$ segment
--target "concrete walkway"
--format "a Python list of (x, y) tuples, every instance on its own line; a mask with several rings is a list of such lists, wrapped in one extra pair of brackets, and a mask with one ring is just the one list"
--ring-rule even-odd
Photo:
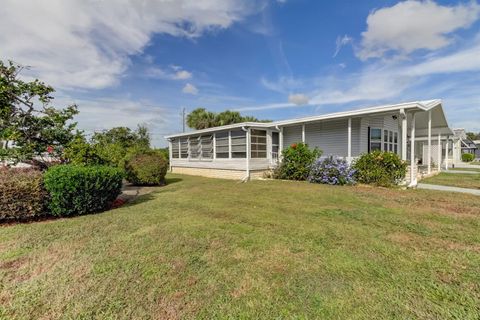
[(418, 183), (417, 188), (422, 189), (434, 190), (441, 191), (455, 192), (471, 194), (480, 196), (480, 189), (475, 189), (463, 188), (448, 186), (436, 185), (430, 184)]
[(444, 173), (461, 174), (480, 174), (480, 172), (476, 171), (468, 171), (468, 170), (466, 167), (465, 170), (444, 170), (440, 172)]

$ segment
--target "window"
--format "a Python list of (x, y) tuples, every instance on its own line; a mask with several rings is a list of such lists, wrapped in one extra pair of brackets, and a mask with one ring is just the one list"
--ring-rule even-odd
[(398, 153), (398, 132), (394, 132), (394, 153)]
[(246, 132), (242, 130), (237, 130), (235, 131), (231, 131), (231, 144), (232, 158), (246, 158)]
[(272, 132), (272, 156), (278, 156), (279, 148), (279, 133), (277, 132)]
[(207, 135), (209, 136), (201, 136), (200, 138), (201, 152), (201, 158), (204, 159), (212, 159), (213, 157), (213, 136), (211, 135)]
[(172, 158), (179, 158), (179, 140), (177, 139), (173, 139), (171, 140), (172, 150)]
[(201, 146), (200, 141), (200, 137), (196, 136), (197, 137), (191, 137), (189, 138), (190, 142), (190, 158), (193, 159), (199, 159), (200, 157), (200, 150)]
[(181, 138), (180, 141), (180, 157), (183, 158), (188, 158), (188, 138)]
[(267, 156), (267, 150), (266, 131), (262, 130), (259, 130), (251, 129), (251, 158), (266, 158)]
[(383, 142), (384, 140), (384, 146), (383, 150), (386, 151), (388, 151), (388, 140), (389, 132), (388, 130), (384, 130), (384, 137)]
[(370, 143), (369, 141), (370, 152), (372, 152), (378, 150), (382, 150), (382, 130), (377, 128), (371, 128), (370, 131)]
[(216, 141), (216, 158), (229, 158), (229, 133), (227, 132), (219, 132), (221, 133), (216, 133), (215, 137)]

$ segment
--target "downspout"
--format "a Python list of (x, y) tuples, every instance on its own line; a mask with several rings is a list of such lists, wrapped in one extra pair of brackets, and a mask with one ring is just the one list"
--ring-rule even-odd
[(247, 127), (242, 127), (242, 130), (246, 132), (246, 174), (244, 178), (243, 177), (242, 182), (247, 182), (250, 178), (250, 129)]

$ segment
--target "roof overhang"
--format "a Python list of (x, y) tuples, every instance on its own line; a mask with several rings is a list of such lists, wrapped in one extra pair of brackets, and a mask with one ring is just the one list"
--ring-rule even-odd
[(244, 123), (239, 123), (228, 125), (209, 128), (200, 130), (196, 130), (183, 133), (175, 134), (164, 137), (167, 139), (171, 139), (175, 138), (191, 136), (204, 134), (206, 133), (217, 132), (226, 130), (246, 128), (269, 128), (273, 126), (272, 123), (252, 122), (242, 122)]

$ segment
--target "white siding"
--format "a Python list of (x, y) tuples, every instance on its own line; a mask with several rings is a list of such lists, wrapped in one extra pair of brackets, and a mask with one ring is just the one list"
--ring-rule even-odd
[(300, 124), (299, 126), (287, 127), (284, 128), (283, 139), (283, 141), (284, 149), (289, 147), (291, 144), (295, 143), (302, 142), (302, 127)]
[[(204, 161), (189, 159), (172, 159), (171, 166), (174, 167), (203, 168), (216, 169), (245, 170), (246, 170), (246, 159), (220, 159), (218, 158), (214, 160)], [(270, 168), (270, 159), (250, 159), (250, 170), (262, 170)]]

